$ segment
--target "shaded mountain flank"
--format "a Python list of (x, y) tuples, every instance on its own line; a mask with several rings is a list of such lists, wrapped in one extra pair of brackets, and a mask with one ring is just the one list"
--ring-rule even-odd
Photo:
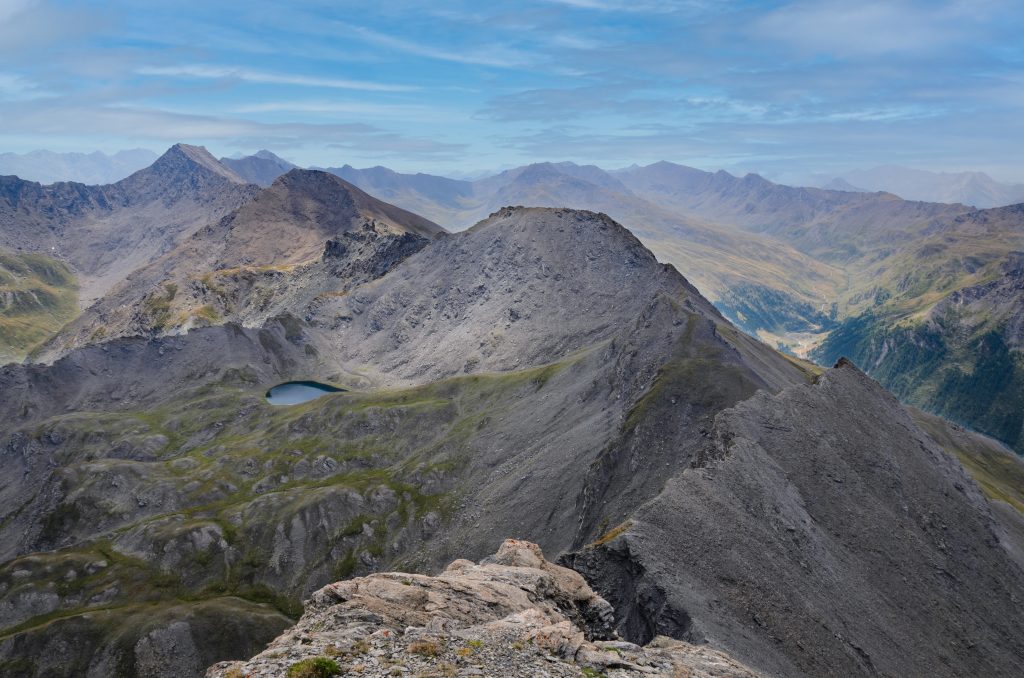
[(960, 288), (912, 316), (898, 307), (900, 299), (845, 321), (836, 328), (813, 354), (818, 360), (828, 360), (846, 354), (863, 366), (902, 400), (987, 433), (1005, 442), (1020, 454), (1024, 454), (1024, 278), (1024, 252), (1018, 251), (992, 272), (980, 277), (988, 281)]
[(131, 275), (35, 353), (34, 358), (52, 360), (68, 350), (107, 337), (176, 333), (193, 327), (234, 321), (251, 326), (288, 310), (297, 313), (321, 294), (344, 294), (347, 289), (377, 277), (444, 231), (441, 227), (421, 217), (378, 200), (333, 175), (320, 171), (293, 169), (237, 210), (189, 236), (176, 248)]
[[(1001, 439), (1019, 451), (1022, 409), (1018, 398), (1020, 347), (1001, 338), (1001, 326), (1013, 327), (1015, 314), (1003, 304), (985, 321), (988, 344), (977, 344), (975, 329), (963, 327), (947, 312), (961, 295), (1011, 275), (1017, 252), (1024, 251), (1024, 219), (1018, 206), (977, 211), (963, 205), (906, 201), (892, 194), (797, 188), (774, 184), (754, 174), (740, 177), (663, 162), (611, 172), (569, 163), (541, 163), (472, 182), (435, 181), (424, 175), (402, 175), (383, 168), (364, 170), (343, 169), (352, 182), (372, 188), (399, 204), (432, 205), (432, 215), (441, 223), (459, 227), (494, 202), (566, 205), (605, 211), (631, 228), (661, 259), (677, 265), (736, 326), (781, 349), (831, 365), (842, 355), (850, 356), (869, 373), (906, 400)], [(974, 323), (978, 325), (984, 305), (975, 304)], [(994, 385), (987, 374), (1010, 374)]]
[(170, 149), (153, 164), (114, 184), (94, 186), (64, 182), (45, 186), (10, 176), (0, 178), (0, 249), (16, 253), (26, 252), (43, 255), (66, 262), (77, 275), (83, 306), (100, 297), (134, 270), (169, 250), (183, 237), (237, 208), (252, 198), (257, 189), (220, 164), (203, 148), (178, 144)]
[[(384, 570), (433, 574), (456, 558), (482, 559), (511, 534), (567, 559), (615, 609), (614, 627), (637, 646), (660, 634), (728, 657), (762, 675), (915, 675), (922, 666), (936, 676), (1019, 675), (1024, 664), (1019, 490), (992, 483), (990, 471), (1019, 463), (993, 442), (927, 418), (928, 434), (884, 390), (848, 364), (825, 372), (775, 351), (737, 330), (671, 266), (660, 263), (630, 232), (605, 215), (567, 209), (505, 208), (467, 231), (436, 237), (374, 279), (326, 293), (252, 328), (228, 322), (173, 336), (120, 338), (74, 349), (51, 364), (0, 368), (0, 479), (0, 612), (0, 668), (9, 675), (137, 675), (198, 676), (206, 665), (253, 656), (302, 614), (301, 602), (332, 582)], [(271, 407), (262, 395), (277, 382), (310, 378), (347, 389), (294, 407)], [(965, 472), (956, 455), (970, 462), (979, 482)], [(341, 238), (324, 231), (322, 251)], [(293, 179), (323, 180), (318, 174), (291, 173)]]

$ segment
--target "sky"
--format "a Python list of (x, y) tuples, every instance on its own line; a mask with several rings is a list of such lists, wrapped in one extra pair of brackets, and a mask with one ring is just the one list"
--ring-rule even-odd
[(302, 166), (381, 165), (403, 170), (462, 176), (538, 161), (568, 160), (610, 168), (668, 160), (707, 169), (759, 172), (777, 180), (891, 163), (935, 170), (983, 170), (1002, 180), (1024, 181), (1024, 3), (1017, 0), (908, 1), (524, 0), (518, 2), (274, 1), (219, 2), (0, 0), (0, 151), (107, 151), (139, 147), (160, 151), (178, 141), (205, 145), (216, 155), (248, 154), (264, 147)]

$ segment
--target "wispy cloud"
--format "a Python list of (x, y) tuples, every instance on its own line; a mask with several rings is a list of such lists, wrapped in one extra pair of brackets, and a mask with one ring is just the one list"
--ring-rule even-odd
[(47, 91), (34, 82), (19, 75), (13, 74), (0, 73), (0, 101), (18, 101), (36, 99), (54, 95)]
[(34, 0), (0, 0), (0, 22), (6, 22), (34, 4)]
[(427, 43), (410, 40), (383, 33), (366, 27), (348, 24), (338, 24), (363, 40), (395, 51), (436, 60), (465, 64), (507, 68), (522, 67), (535, 61), (529, 53), (499, 44), (490, 44), (484, 49), (453, 50), (431, 46)]
[(605, 12), (623, 12), (668, 13), (687, 10), (692, 12), (705, 10), (717, 4), (714, 0), (616, 0), (545, 0), (550, 3), (580, 9), (595, 10)]
[(261, 147), (301, 149), (312, 146), (333, 148), (390, 158), (448, 159), (466, 151), (466, 145), (397, 133), (364, 123), (267, 123), (237, 118), (190, 114), (159, 109), (133, 106), (66, 106), (44, 103), (26, 102), (6, 106), (0, 114), (0, 139), (24, 134), (43, 135), (62, 138), (69, 134), (68, 119), (75, 119), (74, 133), (105, 137), (111, 135), (123, 136), (129, 130), (133, 141), (141, 139), (169, 144), (181, 141), (195, 141), (248, 150)]
[(54, 46), (60, 47), (94, 29), (102, 20), (105, 10), (101, 7), (90, 12), (78, 7), (59, 6), (48, 0), (0, 0), (0, 53), (8, 57), (33, 55), (50, 50)]
[(146, 66), (138, 68), (135, 72), (140, 75), (223, 80), (238, 80), (246, 82), (320, 88), (346, 89), (379, 92), (410, 92), (421, 88), (414, 86), (327, 77), (306, 76), (297, 74), (276, 73), (254, 70), (242, 67), (196, 64), (175, 66)]
[(475, 169), (562, 157), (609, 166), (663, 158), (709, 165), (743, 162), (755, 167), (799, 163), (883, 164), (913, 160), (984, 169), (1006, 165), (1024, 134), (1024, 95), (1022, 91), (1024, 5), (1018, 0), (749, 0), (496, 0), (488, 3), (448, 0), (431, 8), (410, 0), (374, 4), (324, 1), (290, 4), (267, 0), (248, 0), (247, 12), (224, 0), (179, 4), (74, 0), (0, 0), (0, 150), (26, 150), (51, 144), (91, 151), (189, 140), (248, 151), (269, 145), (302, 164), (334, 164), (339, 160), (377, 164), (387, 157), (405, 169), (432, 172)]
[(929, 52), (974, 38), (980, 21), (986, 18), (985, 6), (995, 4), (982, 1), (975, 3), (940, 1), (916, 2), (905, 0), (868, 0), (854, 4), (843, 0), (802, 0), (784, 6), (765, 15), (754, 24), (754, 33), (800, 50), (844, 56), (867, 56)]
[(244, 114), (273, 113), (306, 113), (394, 119), (405, 120), (420, 120), (449, 121), (460, 118), (469, 119), (464, 113), (456, 109), (446, 109), (414, 104), (394, 104), (342, 101), (294, 100), (260, 102), (237, 107), (234, 111)]

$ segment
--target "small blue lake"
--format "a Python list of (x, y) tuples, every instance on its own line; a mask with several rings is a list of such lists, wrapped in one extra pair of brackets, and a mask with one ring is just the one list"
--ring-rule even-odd
[(309, 401), (330, 393), (342, 392), (344, 389), (313, 381), (293, 381), (283, 383), (273, 387), (266, 394), (267, 401), (273, 405), (293, 405)]

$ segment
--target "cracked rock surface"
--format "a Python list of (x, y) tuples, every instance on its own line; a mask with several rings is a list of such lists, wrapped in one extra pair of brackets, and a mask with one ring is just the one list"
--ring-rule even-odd
[(287, 675), (291, 666), (312, 660), (333, 661), (342, 675), (381, 676), (649, 676), (751, 678), (759, 675), (726, 655), (706, 647), (660, 637), (643, 647), (619, 639), (613, 630), (614, 614), (610, 604), (595, 593), (577, 572), (549, 563), (535, 543), (507, 539), (495, 554), (477, 563), (456, 559), (437, 577), (398, 573), (380, 573), (328, 585), (313, 594), (300, 621), (248, 662), (221, 662), (208, 669), (207, 678), (267, 678)]

